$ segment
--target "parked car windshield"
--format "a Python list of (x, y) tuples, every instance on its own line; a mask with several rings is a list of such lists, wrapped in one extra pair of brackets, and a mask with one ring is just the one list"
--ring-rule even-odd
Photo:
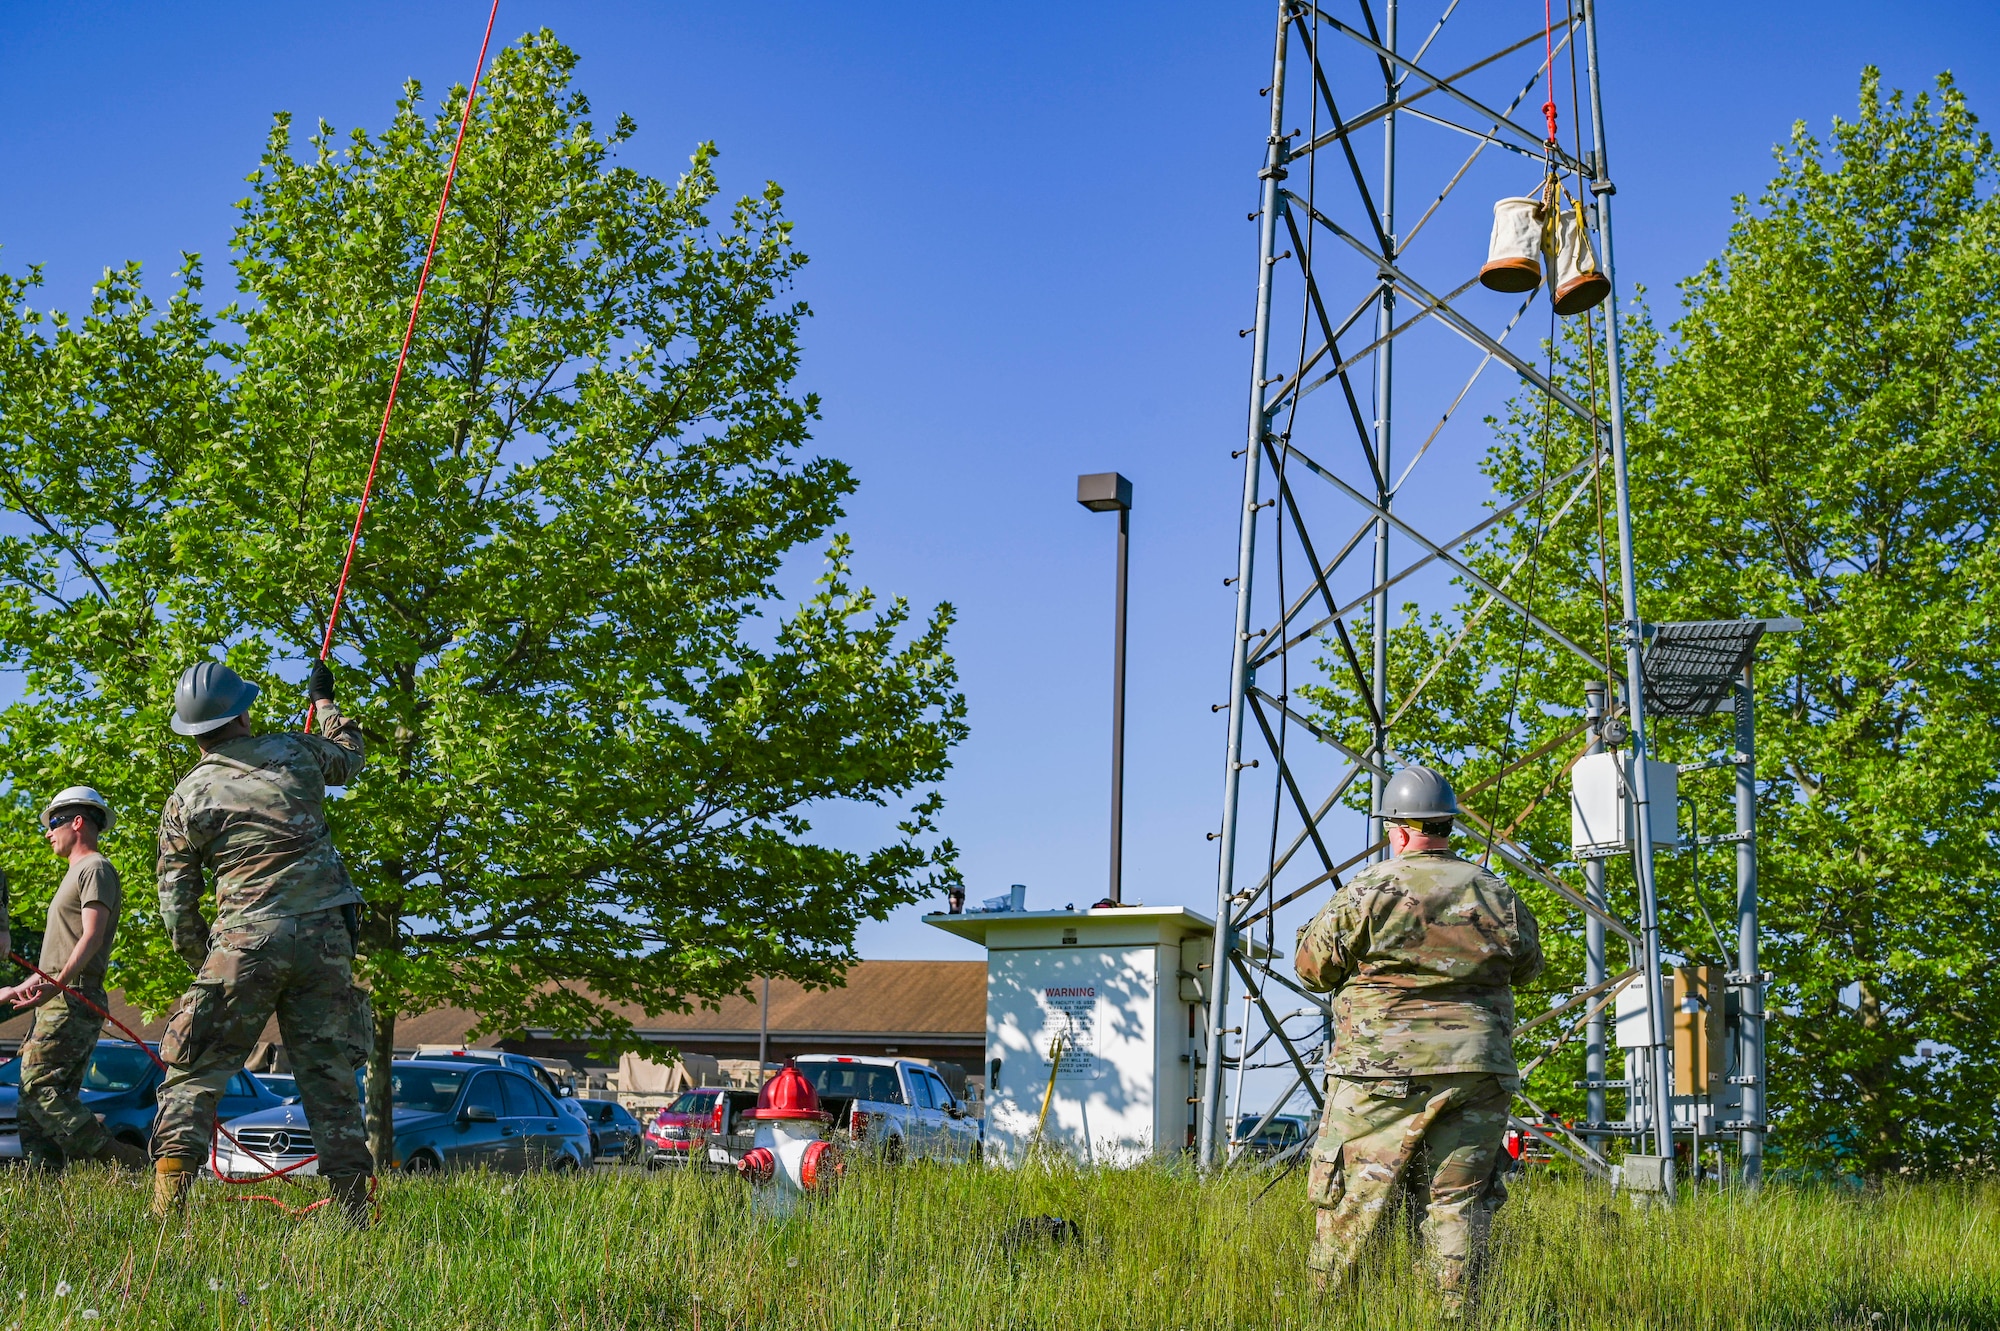
[(18, 1086), (20, 1079), (20, 1059), (16, 1057), (0, 1065), (0, 1085)]
[(817, 1093), (822, 1096), (852, 1097), (856, 1099), (899, 1104), (904, 1101), (895, 1067), (848, 1063), (811, 1063), (800, 1065), (800, 1070), (810, 1078)]
[(454, 1105), (467, 1073), (455, 1068), (423, 1068), (397, 1067), (392, 1072), (392, 1099), (394, 1107), (416, 1111), (446, 1112)]
[(87, 1068), (83, 1082), (83, 1089), (111, 1093), (129, 1091), (144, 1081), (153, 1065), (145, 1050), (133, 1045), (110, 1045), (97, 1048)]
[(712, 1110), (714, 1096), (720, 1092), (717, 1090), (684, 1092), (668, 1106), (667, 1112), (679, 1114), (700, 1114)]
[[(1286, 1118), (1273, 1118), (1256, 1137), (1259, 1141), (1288, 1143), (1297, 1139), (1301, 1132), (1300, 1125), (1294, 1120)], [(1262, 1115), (1245, 1115), (1238, 1121), (1237, 1134), (1239, 1140), (1246, 1139), (1257, 1124)]]

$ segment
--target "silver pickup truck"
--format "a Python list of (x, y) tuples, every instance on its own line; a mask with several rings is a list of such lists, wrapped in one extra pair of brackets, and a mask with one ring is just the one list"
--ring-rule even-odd
[(982, 1154), (983, 1120), (971, 1116), (932, 1068), (910, 1060), (883, 1057), (808, 1055), (796, 1059), (797, 1069), (813, 1084), (824, 1110), (833, 1114), (832, 1134), (851, 1143), (855, 1149), (878, 1152), (887, 1160), (926, 1159), (945, 1161), (979, 1160)]

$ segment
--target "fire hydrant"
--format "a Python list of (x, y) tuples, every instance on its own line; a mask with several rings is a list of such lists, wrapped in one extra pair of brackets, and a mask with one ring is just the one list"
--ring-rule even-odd
[(754, 1185), (758, 1207), (782, 1214), (790, 1212), (803, 1197), (828, 1193), (845, 1167), (837, 1145), (821, 1136), (832, 1115), (822, 1110), (814, 1086), (790, 1063), (763, 1086), (756, 1107), (742, 1116), (756, 1124), (752, 1147), (737, 1164), (739, 1176)]

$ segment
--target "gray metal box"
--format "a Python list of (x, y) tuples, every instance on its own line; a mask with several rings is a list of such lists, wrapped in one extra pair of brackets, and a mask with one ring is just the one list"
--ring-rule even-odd
[(1653, 1193), (1664, 1193), (1666, 1189), (1665, 1157), (1629, 1154), (1622, 1161), (1622, 1185), (1632, 1192)]
[[(1640, 1049), (1649, 1047), (1650, 1042), (1648, 990), (1645, 981), (1642, 977), (1622, 987), (1615, 998), (1615, 1046), (1622, 1049)], [(1673, 1006), (1671, 998), (1672, 977), (1663, 975), (1663, 983), (1669, 992), (1668, 1007), (1670, 1012)]]
[[(1628, 788), (1632, 768), (1630, 754), (1609, 752), (1584, 756), (1571, 772), (1572, 846), (1578, 852), (1629, 851), (1636, 842), (1635, 812)], [(1677, 768), (1671, 763), (1647, 760), (1653, 848), (1671, 850), (1677, 846)]]

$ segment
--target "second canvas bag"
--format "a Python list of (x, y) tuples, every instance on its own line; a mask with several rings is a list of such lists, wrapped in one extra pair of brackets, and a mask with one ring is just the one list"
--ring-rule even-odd
[[(1580, 314), (1604, 301), (1610, 292), (1610, 283), (1598, 266), (1584, 221), (1580, 202), (1573, 201), (1570, 208), (1557, 208), (1553, 238), (1555, 251), (1550, 274), (1553, 304), (1556, 313), (1564, 317)], [(1544, 251), (1544, 259), (1551, 257)]]

